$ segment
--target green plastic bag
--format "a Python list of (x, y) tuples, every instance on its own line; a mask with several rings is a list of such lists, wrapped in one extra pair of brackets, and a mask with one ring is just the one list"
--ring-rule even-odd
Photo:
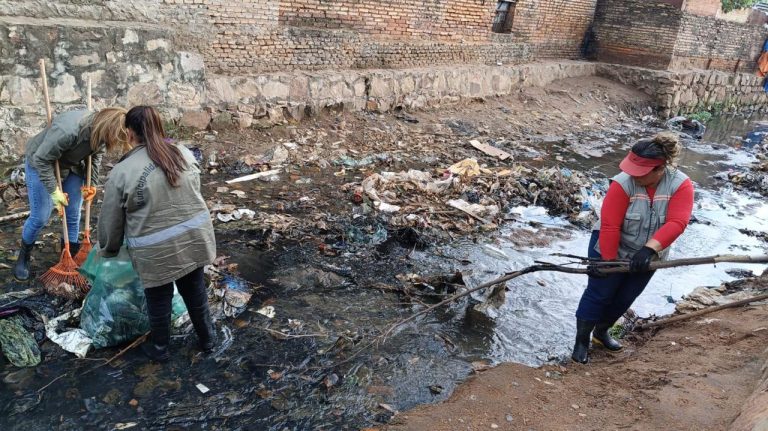
[[(97, 348), (119, 345), (131, 341), (149, 331), (149, 324), (144, 289), (138, 275), (134, 269), (126, 248), (122, 247), (117, 257), (106, 258), (99, 255), (98, 247), (94, 247), (79, 271), (90, 281), (91, 289), (85, 299), (81, 315), (80, 327), (87, 332), (93, 341), (92, 345)], [(173, 320), (187, 312), (183, 300), (174, 288), (172, 315)]]

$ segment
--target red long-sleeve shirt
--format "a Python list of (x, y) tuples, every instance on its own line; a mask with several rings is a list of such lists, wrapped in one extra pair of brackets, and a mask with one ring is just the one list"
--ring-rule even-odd
[[(603, 260), (613, 260), (617, 258), (622, 225), (630, 202), (629, 197), (618, 182), (612, 182), (609, 187), (604, 200), (601, 211), (601, 227), (599, 239), (599, 244)], [(671, 197), (668, 206), (665, 224), (652, 236), (665, 248), (672, 244), (683, 232), (688, 224), (692, 212), (694, 199), (694, 188), (690, 179), (686, 179)], [(655, 193), (655, 188), (646, 187), (647, 193), (652, 203)]]

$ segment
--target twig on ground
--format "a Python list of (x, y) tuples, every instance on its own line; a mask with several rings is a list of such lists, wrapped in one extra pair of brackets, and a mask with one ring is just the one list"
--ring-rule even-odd
[(84, 372), (82, 375), (85, 375), (97, 369), (107, 365), (111, 363), (133, 348), (145, 341), (149, 337), (150, 332), (149, 331), (135, 340), (129, 345), (107, 360), (103, 363), (96, 366)]
[(642, 330), (666, 325), (690, 319), (725, 309), (733, 308), (768, 299), (768, 294), (762, 294), (746, 299), (707, 308), (693, 312), (643, 324), (635, 327), (635, 330)]

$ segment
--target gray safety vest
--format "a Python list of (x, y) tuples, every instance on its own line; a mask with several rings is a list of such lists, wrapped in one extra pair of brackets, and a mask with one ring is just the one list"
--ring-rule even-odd
[[(637, 186), (631, 176), (623, 172), (613, 177), (610, 182), (618, 182), (630, 199), (630, 203), (626, 213), (622, 227), (618, 252), (618, 259), (629, 259), (648, 242), (666, 221), (669, 201), (671, 197), (679, 188), (688, 176), (676, 169), (666, 168), (665, 173), (658, 185), (655, 192), (652, 205), (645, 187)], [(665, 260), (669, 253), (669, 247), (659, 253), (660, 259)], [(599, 219), (592, 230), (600, 230), (600, 221)], [(599, 252), (599, 241), (595, 246), (595, 250)]]

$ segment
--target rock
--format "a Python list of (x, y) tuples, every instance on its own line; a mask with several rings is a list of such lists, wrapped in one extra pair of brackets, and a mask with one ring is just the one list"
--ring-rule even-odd
[(169, 47), (169, 44), (167, 40), (161, 39), (154, 39), (146, 42), (146, 50), (149, 51), (153, 51), (158, 49), (162, 49), (167, 51)]
[(54, 87), (50, 89), (51, 102), (56, 103), (69, 103), (81, 100), (81, 95), (78, 89), (77, 83), (74, 76), (65, 73), (58, 78)]
[(237, 120), (238, 126), (241, 129), (250, 128), (253, 123), (253, 116), (250, 114), (242, 112), (238, 112)]
[(127, 99), (129, 106), (145, 105), (154, 106), (164, 104), (164, 96), (158, 85), (154, 83), (142, 83), (134, 85), (128, 92)]
[(511, 414), (507, 414), (506, 417), (505, 416), (507, 422), (513, 422), (513, 416)]
[(126, 30), (122, 39), (122, 43), (125, 45), (130, 44), (134, 44), (139, 42), (139, 38), (137, 33), (134, 31), (130, 29), (126, 29)]
[(182, 116), (180, 122), (182, 126), (190, 127), (199, 130), (204, 130), (208, 128), (210, 124), (211, 120), (211, 116), (208, 112), (202, 111), (186, 111)]
[(216, 114), (213, 118), (211, 126), (215, 129), (219, 129), (224, 128), (231, 127), (234, 123), (232, 114), (228, 112), (223, 112)]
[(100, 61), (99, 55), (97, 53), (93, 53), (89, 55), (81, 55), (72, 57), (70, 61), (70, 66), (83, 67), (99, 63)]
[(196, 53), (188, 52), (178, 52), (180, 68), (185, 78), (189, 78), (191, 76), (201, 75), (204, 71), (205, 67), (204, 61), (202, 56)]
[(42, 91), (35, 85), (33, 80), (24, 78), (17, 76), (12, 76), (7, 82), (7, 97), (11, 105), (18, 106), (26, 106), (39, 104), (39, 101), (42, 100)]
[(237, 103), (239, 99), (238, 95), (233, 88), (229, 78), (223, 77), (218, 77), (214, 78), (209, 78), (206, 83), (207, 95), (208, 102), (215, 105), (218, 105), (230, 103)]
[(178, 82), (173, 82), (169, 84), (168, 91), (168, 104), (185, 108), (196, 108), (200, 106), (202, 101), (200, 94), (194, 86), (190, 84), (186, 84)]
[(288, 85), (278, 81), (270, 81), (264, 85), (262, 91), (263, 97), (269, 101), (287, 101), (290, 93), (290, 89)]

